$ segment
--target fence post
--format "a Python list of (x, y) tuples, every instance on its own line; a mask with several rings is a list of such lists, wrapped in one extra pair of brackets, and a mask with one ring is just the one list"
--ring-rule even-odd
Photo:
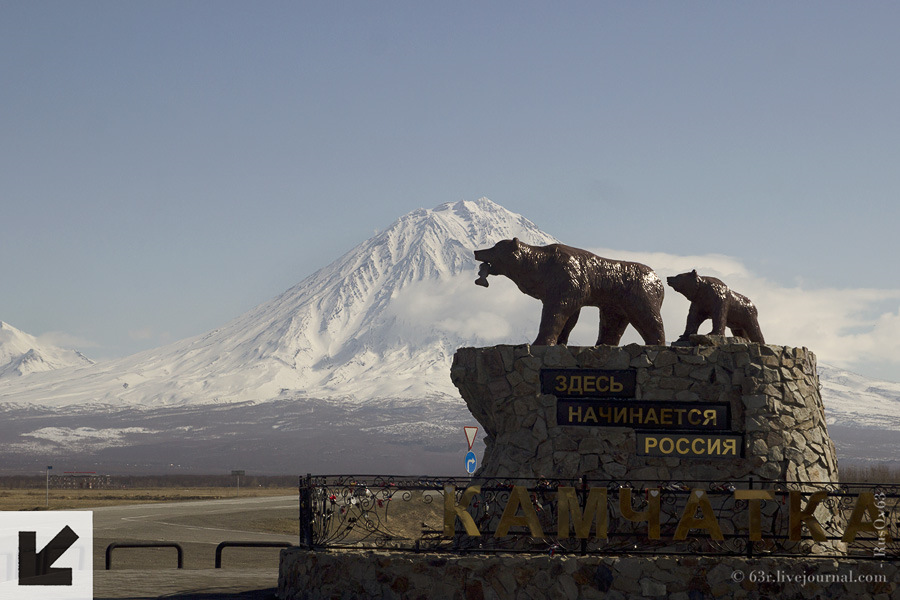
[(177, 569), (183, 569), (183, 550), (180, 544), (173, 542), (115, 542), (108, 545), (106, 549), (106, 562), (105, 566), (107, 571), (111, 569), (111, 558), (113, 549), (120, 548), (147, 548), (172, 547), (176, 549), (177, 553)]
[[(750, 538), (749, 519), (749, 513), (748, 516), (748, 528), (747, 551), (747, 558), (753, 558), (753, 542)], [(748, 485), (750, 490), (753, 490), (754, 480), (752, 476), (748, 478)]]
[(313, 549), (312, 506), (312, 489), (311, 474), (307, 473), (305, 480), (301, 480), (301, 484), (299, 487), (299, 500), (301, 545), (309, 549)]
[[(581, 494), (582, 498), (581, 509), (584, 512), (586, 505), (588, 491), (588, 487), (587, 476), (582, 476), (581, 481)], [(581, 546), (581, 555), (584, 556), (587, 554), (587, 539), (582, 539), (580, 546)], [(588, 533), (590, 533), (590, 529), (591, 525), (588, 523)], [(603, 510), (606, 510), (606, 507), (603, 507)]]
[(289, 548), (293, 545), (287, 542), (268, 542), (264, 541), (260, 542), (246, 541), (224, 541), (217, 545), (215, 552), (215, 568), (219, 570), (222, 566), (222, 555), (224, 548), (229, 547), (260, 548)]

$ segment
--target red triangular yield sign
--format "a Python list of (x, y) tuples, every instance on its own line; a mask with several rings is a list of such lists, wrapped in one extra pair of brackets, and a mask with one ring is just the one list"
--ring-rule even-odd
[(468, 444), (469, 451), (473, 446), (477, 433), (479, 427), (469, 426), (465, 426), (464, 429)]

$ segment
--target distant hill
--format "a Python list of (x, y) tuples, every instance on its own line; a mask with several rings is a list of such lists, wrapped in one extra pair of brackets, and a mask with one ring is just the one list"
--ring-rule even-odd
[(0, 379), (14, 379), (34, 373), (38, 373), (73, 367), (82, 367), (94, 364), (94, 362), (75, 350), (64, 349), (51, 344), (39, 342), (36, 337), (21, 331), (5, 322), (0, 321)]
[(277, 297), (207, 334), (72, 373), (25, 382), (0, 382), (0, 404), (23, 406), (103, 405), (114, 409), (310, 397), (362, 402), (374, 399), (459, 398), (448, 376), (453, 353), (459, 346), (495, 343), (470, 324), (474, 316), (456, 301), (457, 293), (479, 293), (484, 300), (481, 321), (494, 301), (497, 322), (504, 320), (502, 298), (473, 285), (477, 269), (472, 250), (515, 236), (528, 243), (545, 244), (556, 241), (529, 221), (484, 198), (414, 211)]

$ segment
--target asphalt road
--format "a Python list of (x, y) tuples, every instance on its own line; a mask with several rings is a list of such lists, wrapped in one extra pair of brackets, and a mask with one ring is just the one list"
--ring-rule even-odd
[[(222, 541), (279, 542), (298, 543), (298, 536), (253, 531), (253, 524), (266, 520), (297, 519), (299, 499), (295, 496), (261, 498), (238, 498), (219, 500), (115, 506), (93, 509), (94, 537), (94, 598), (139, 599), (153, 598), (258, 600), (273, 598), (277, 584), (279, 548), (224, 548), (222, 555), (222, 569), (214, 569), (216, 546)], [(173, 548), (119, 548), (112, 551), (110, 571), (105, 570), (106, 547), (113, 542), (176, 542), (183, 548), (184, 569), (177, 569), (177, 551)]]

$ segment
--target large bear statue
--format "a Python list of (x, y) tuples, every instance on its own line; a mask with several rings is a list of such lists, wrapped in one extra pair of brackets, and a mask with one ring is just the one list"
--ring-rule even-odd
[(475, 259), (481, 262), (477, 284), (487, 287), (487, 275), (503, 275), (512, 280), (522, 292), (541, 301), (543, 305), (540, 327), (534, 345), (566, 344), (583, 306), (596, 306), (600, 312), (600, 326), (597, 345), (617, 345), (629, 324), (633, 325), (647, 345), (665, 345), (665, 334), (660, 311), (664, 296), (664, 286), (653, 270), (643, 264), (606, 259), (584, 250), (558, 244), (543, 246), (528, 245), (515, 238), (501, 241), (491, 248), (474, 251)]
[(698, 276), (696, 269), (692, 271), (667, 278), (667, 284), (691, 301), (685, 331), (677, 341), (685, 341), (693, 334), (697, 334), (701, 324), (708, 319), (712, 319), (712, 330), (709, 335), (724, 335), (726, 326), (731, 329), (734, 335), (761, 344), (765, 343), (757, 318), (757, 309), (748, 298), (731, 290), (720, 280), (714, 277)]

